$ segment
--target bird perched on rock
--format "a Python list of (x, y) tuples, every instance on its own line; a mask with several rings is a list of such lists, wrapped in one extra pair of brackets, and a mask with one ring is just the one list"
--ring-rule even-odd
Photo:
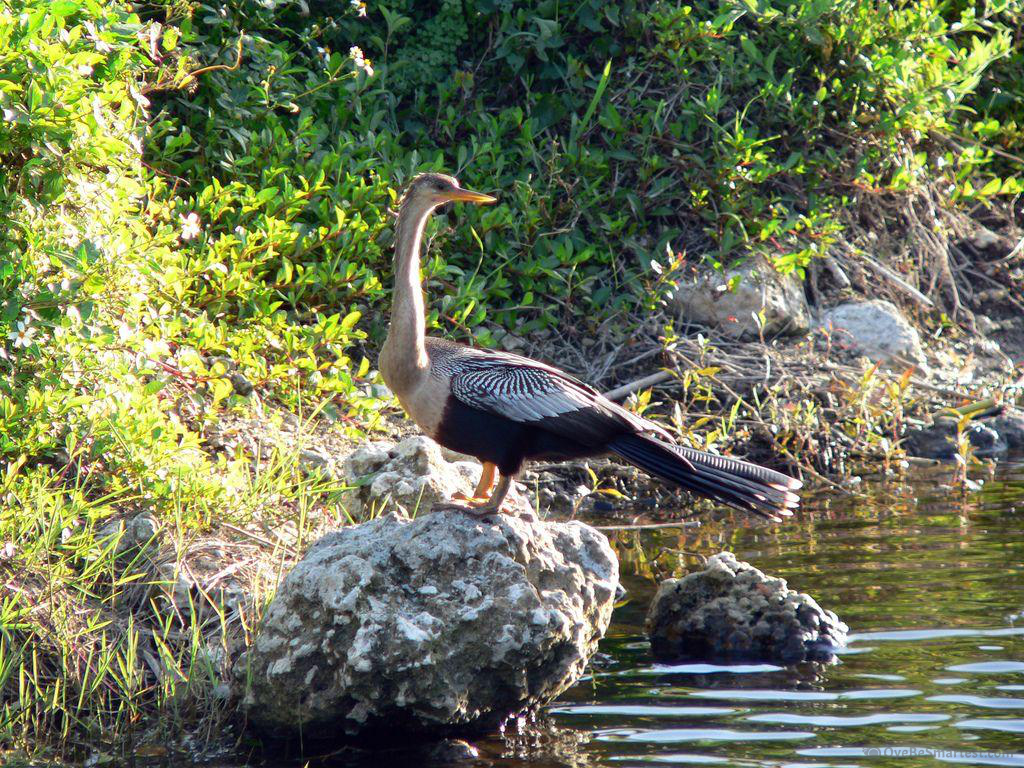
[(384, 379), (407, 413), (424, 432), (446, 448), (478, 458), (484, 464), (480, 482), (466, 505), (446, 505), (483, 516), (500, 511), (511, 484), (527, 459), (554, 461), (613, 454), (662, 480), (733, 507), (771, 517), (788, 516), (799, 503), (800, 481), (762, 466), (677, 445), (667, 430), (617, 405), (580, 380), (550, 365), (506, 352), (471, 347), (425, 334), (425, 307), (420, 275), (420, 249), (426, 221), (438, 206), (457, 201), (484, 204), (497, 202), (492, 196), (462, 188), (454, 177), (430, 172), (413, 178), (400, 202), (395, 235), (395, 282), (389, 331), (378, 362)]

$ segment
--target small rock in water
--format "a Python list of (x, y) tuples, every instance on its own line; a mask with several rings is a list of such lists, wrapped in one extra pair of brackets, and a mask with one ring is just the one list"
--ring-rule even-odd
[(502, 514), (485, 522), (460, 512), (436, 512), (412, 520), (392, 514), (329, 534), (318, 541), (285, 579), (267, 611), (255, 642), (235, 668), (243, 706), (250, 723), (274, 738), (392, 738), (401, 732), (429, 736), (494, 725), (516, 712), (554, 697), (578, 680), (609, 623), (618, 580), (618, 563), (604, 535), (581, 523), (532, 523)]
[[(904, 444), (908, 454), (912, 456), (945, 460), (953, 460), (959, 451), (956, 444), (957, 424), (951, 420), (941, 420), (927, 427), (908, 431)], [(1005, 455), (1008, 449), (1008, 444), (994, 427), (996, 420), (992, 420), (992, 427), (989, 423), (973, 422), (966, 425), (964, 429), (974, 455), (980, 458), (993, 458)]]
[(695, 658), (794, 662), (832, 660), (835, 648), (845, 645), (848, 628), (833, 612), (820, 608), (812, 597), (789, 589), (783, 579), (767, 576), (749, 564), (738, 560), (732, 553), (723, 552), (710, 558), (705, 570), (662, 582), (649, 610), (645, 625), (655, 657), (662, 659)]
[(1024, 411), (1008, 408), (999, 415), (985, 422), (1003, 438), (1009, 450), (1016, 451), (1024, 451)]
[(479, 757), (479, 751), (472, 745), (463, 740), (455, 739), (447, 739), (432, 745), (426, 752), (424, 762), (446, 764), (460, 764), (467, 760), (473, 760)]

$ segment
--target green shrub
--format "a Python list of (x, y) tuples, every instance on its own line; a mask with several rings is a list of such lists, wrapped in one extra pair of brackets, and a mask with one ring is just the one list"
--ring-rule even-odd
[[(902, 193), (946, 179), (956, 183), (953, 199), (985, 172), (984, 155), (945, 156), (932, 136), (947, 131), (989, 65), (1009, 52), (1009, 35), (1001, 23), (937, 3), (890, 4), (873, 0), (710, 3), (581, 3), (567, 10), (555, 2), (387, 3), (369, 7), (365, 18), (352, 6), (314, 2), (305, 16), (298, 5), (238, 1), (221, 6), (198, 5), (183, 26), (183, 39), (198, 61), (224, 61), (240, 31), (246, 32), (242, 66), (205, 76), (195, 92), (170, 94), (150, 148), (160, 166), (197, 184), (213, 176), (244, 198), (271, 194), (280, 178), (302, 191), (322, 172), (330, 182), (294, 207), (293, 236), (267, 252), (255, 276), (269, 279), (285, 306), (358, 306), (379, 334), (374, 306), (386, 307), (389, 222), (380, 212), (413, 172), (434, 167), (458, 171), (466, 183), (500, 192), (504, 204), (486, 212), (460, 212), (455, 229), (439, 228), (440, 253), (426, 268), (441, 303), (437, 322), (454, 334), (474, 333), (486, 343), (494, 323), (527, 331), (586, 315), (594, 321), (648, 304), (649, 262), (669, 249), (725, 264), (754, 249), (766, 252), (781, 270), (801, 269), (842, 233), (836, 212), (873, 193)], [(343, 55), (353, 45), (364, 47), (377, 72), (350, 78)], [(337, 209), (354, 210), (365, 235), (334, 236)], [(229, 233), (239, 218), (212, 211), (221, 232)], [(1016, 182), (1000, 180), (998, 190), (1012, 193)], [(365, 280), (364, 267), (381, 281)], [(204, 207), (201, 193), (189, 205)]]

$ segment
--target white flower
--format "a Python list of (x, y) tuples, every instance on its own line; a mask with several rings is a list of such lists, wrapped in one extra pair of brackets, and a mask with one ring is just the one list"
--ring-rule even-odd
[(77, 71), (80, 76), (87, 77), (93, 74), (93, 66), (86, 64), (82, 64), (77, 67)]
[(359, 0), (350, 0), (350, 4), (352, 8), (356, 10), (359, 17), (366, 17), (367, 11), (366, 3)]
[(368, 76), (372, 76), (374, 72), (370, 61), (366, 59), (363, 52), (359, 46), (352, 46), (350, 49), (349, 54), (356, 68), (363, 70)]
[(32, 339), (35, 333), (35, 329), (30, 326), (24, 321), (19, 321), (16, 331), (11, 332), (8, 337), (13, 343), (14, 348), (22, 347), (27, 348), (33, 343)]
[(100, 96), (94, 96), (91, 103), (93, 116), (98, 126), (106, 130), (108, 124), (103, 111), (103, 104), (99, 97)]
[(187, 241), (199, 236), (201, 232), (201, 224), (198, 215), (194, 212), (190, 212), (189, 214), (180, 216), (181, 226), (181, 239)]
[(108, 43), (100, 38), (98, 31), (94, 23), (90, 21), (86, 21), (84, 24), (89, 37), (93, 42), (95, 47), (98, 52), (105, 53), (112, 51), (113, 47)]

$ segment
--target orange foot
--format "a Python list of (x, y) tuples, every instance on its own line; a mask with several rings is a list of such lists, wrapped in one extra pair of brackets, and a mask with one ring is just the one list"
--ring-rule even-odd
[(490, 500), (486, 497), (480, 496), (469, 496), (461, 492), (456, 492), (452, 497), (452, 501), (464, 501), (468, 502), (467, 506), (474, 507), (482, 506)]

